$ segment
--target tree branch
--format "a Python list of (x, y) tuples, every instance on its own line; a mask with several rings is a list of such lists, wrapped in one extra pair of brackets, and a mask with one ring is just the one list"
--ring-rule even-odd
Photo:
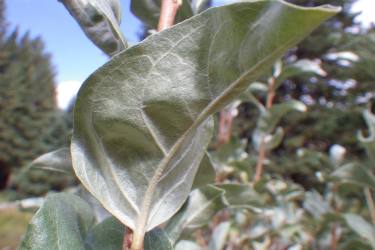
[(161, 31), (170, 27), (174, 24), (176, 15), (178, 10), (182, 4), (182, 0), (162, 0), (161, 6), (161, 10), (157, 31)]

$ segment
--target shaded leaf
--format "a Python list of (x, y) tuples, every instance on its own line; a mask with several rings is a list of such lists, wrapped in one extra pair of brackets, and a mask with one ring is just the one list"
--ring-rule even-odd
[(222, 222), (214, 229), (211, 240), (208, 247), (211, 250), (223, 250), (227, 241), (228, 236), (230, 228), (230, 222)]
[(119, 0), (89, 0), (91, 1), (83, 0), (60, 0), (68, 10), (70, 14), (74, 17), (90, 40), (107, 54), (111, 56), (127, 48), (127, 43), (124, 38), (120, 29), (121, 15), (121, 8)]
[(375, 247), (375, 226), (370, 224), (360, 216), (358, 215), (348, 213), (344, 215), (345, 220), (349, 227), (351, 228), (359, 235), (363, 238), (367, 240), (374, 249)]
[(252, 134), (252, 143), (254, 147), (258, 152), (259, 150), (263, 140), (264, 141), (264, 145), (266, 150), (271, 150), (279, 146), (284, 136), (284, 130), (280, 127), (278, 127), (275, 132), (274, 134), (268, 134), (264, 133), (258, 129), (255, 129), (253, 133)]
[(76, 250), (85, 249), (83, 240), (86, 236), (90, 228), (94, 222), (94, 218), (91, 212), (90, 206), (78, 197), (70, 194), (61, 193), (47, 196), (46, 201), (33, 217), (29, 225), (24, 239), (21, 245), (20, 250), (32, 249), (37, 250), (53, 249), (60, 250), (67, 250), (74, 249)]
[(183, 233), (188, 233), (195, 229), (199, 228), (209, 223), (214, 215), (219, 211), (225, 207), (222, 201), (222, 196), (224, 191), (213, 186), (206, 186), (206, 187), (192, 191), (188, 199), (184, 205), (177, 214), (174, 215), (168, 223), (165, 229), (173, 243), (177, 241)]
[(172, 244), (167, 234), (162, 229), (158, 228), (157, 228), (150, 231), (145, 235), (144, 246), (144, 250), (172, 250), (174, 249)]
[(202, 187), (208, 184), (208, 183), (212, 183), (215, 181), (215, 177), (216, 175), (215, 170), (210, 158), (207, 153), (206, 153), (201, 162), (199, 167), (195, 178), (193, 184), (193, 189)]
[(353, 163), (349, 163), (339, 168), (330, 175), (339, 182), (346, 183), (344, 182), (356, 184), (363, 187), (367, 187), (372, 189), (375, 190), (375, 177), (369, 170), (362, 166), (363, 165)]
[(310, 9), (298, 8), (286, 3), (277, 1), (249, 1), (210, 9), (171, 28), (151, 36), (139, 44), (122, 52), (98, 70), (84, 83), (79, 92), (74, 113), (74, 127), (71, 151), (75, 172), (83, 184), (103, 205), (111, 213), (133, 230), (137, 244), (141, 244), (144, 233), (169, 219), (183, 204), (188, 196), (196, 173), (212, 134), (212, 114), (228, 104), (242, 92), (280, 57), (289, 48), (293, 46), (310, 32), (320, 23), (337, 12), (337, 8), (323, 7)]
[(74, 177), (74, 172), (73, 170), (71, 157), (70, 150), (69, 148), (62, 148), (45, 154), (44, 154), (40, 156), (31, 163), (30, 166), (31, 168), (35, 168), (52, 171), (59, 172), (69, 175), (73, 175)]
[(122, 249), (123, 240), (125, 232), (125, 226), (119, 221), (114, 217), (109, 217), (102, 222), (94, 226), (89, 232), (85, 241), (85, 250), (118, 250)]

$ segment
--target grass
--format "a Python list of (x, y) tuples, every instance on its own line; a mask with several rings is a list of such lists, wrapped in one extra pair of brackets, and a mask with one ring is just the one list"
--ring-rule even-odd
[(0, 250), (13, 250), (17, 249), (26, 230), (28, 223), (33, 215), (31, 212), (22, 212), (17, 209), (11, 208), (9, 209), (0, 210)]

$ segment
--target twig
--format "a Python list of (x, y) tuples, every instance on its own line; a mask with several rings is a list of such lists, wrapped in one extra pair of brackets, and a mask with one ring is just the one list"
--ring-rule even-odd
[(131, 249), (132, 237), (132, 230), (130, 228), (126, 227), (125, 226), (124, 234), (124, 238), (123, 243), (122, 250), (129, 250)]
[(182, 0), (162, 0), (161, 6), (161, 10), (157, 31), (161, 31), (170, 27), (174, 24), (176, 15), (178, 10), (182, 4)]
[(375, 225), (375, 206), (372, 194), (370, 189), (369, 188), (365, 188), (364, 191), (365, 196), (367, 205), (369, 210), (371, 219), (373, 224)]
[[(261, 178), (263, 173), (264, 163), (266, 156), (266, 145), (265, 138), (266, 137), (262, 136), (261, 141), (259, 148), (258, 157), (254, 179), (254, 183), (257, 183)], [(276, 78), (272, 77), (269, 80), (269, 87), (267, 95), (266, 105), (266, 109), (268, 110), (272, 107), (275, 95), (275, 91), (274, 87), (275, 83), (275, 79)]]

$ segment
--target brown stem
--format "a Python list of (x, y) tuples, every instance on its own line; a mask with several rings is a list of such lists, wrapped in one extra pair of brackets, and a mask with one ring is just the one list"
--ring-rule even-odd
[(369, 211), (372, 222), (375, 226), (375, 206), (372, 194), (370, 189), (369, 188), (365, 188), (364, 191), (366, 199), (366, 201)]
[(333, 224), (331, 232), (331, 243), (330, 250), (336, 250), (337, 248), (337, 244), (339, 239), (339, 235), (337, 233), (337, 224), (335, 224), (337, 223)]
[[(254, 183), (256, 183), (261, 179), (263, 172), (264, 167), (264, 163), (266, 156), (266, 145), (264, 135), (261, 139), (261, 142), (259, 148), (258, 157), (254, 179)], [(267, 95), (266, 105), (266, 109), (268, 110), (272, 107), (275, 95), (275, 91), (274, 87), (275, 83), (275, 79), (276, 78), (272, 77), (269, 80), (269, 87)]]
[(220, 146), (220, 145), (228, 143), (230, 139), (232, 127), (233, 119), (233, 110), (230, 108), (224, 108), (220, 113), (220, 119), (218, 135), (218, 141), (216, 147)]
[(161, 31), (170, 27), (174, 24), (175, 21), (175, 17), (179, 8), (182, 4), (182, 0), (162, 0), (161, 5), (161, 9), (159, 21), (157, 29), (157, 31)]
[(132, 239), (132, 230), (130, 228), (126, 227), (125, 226), (124, 234), (124, 238), (123, 243), (122, 250), (129, 250), (131, 249)]

